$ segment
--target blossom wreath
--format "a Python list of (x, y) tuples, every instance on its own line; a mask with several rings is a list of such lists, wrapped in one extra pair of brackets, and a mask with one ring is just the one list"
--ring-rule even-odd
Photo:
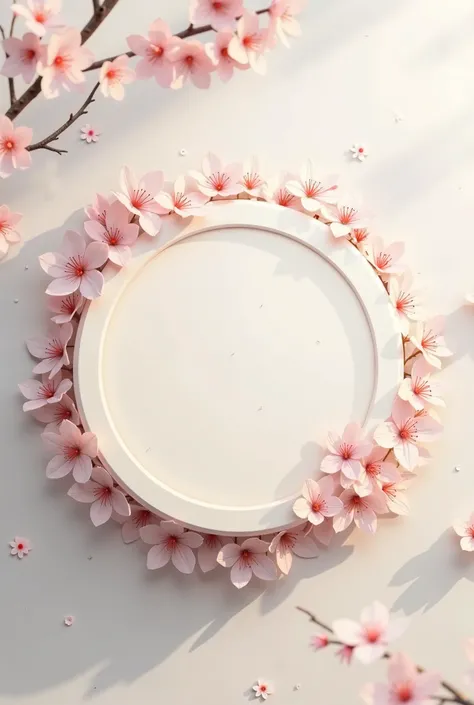
[[(41, 437), (54, 455), (46, 467), (47, 478), (56, 479), (72, 474), (75, 482), (67, 492), (74, 500), (90, 504), (90, 518), (96, 527), (112, 518), (121, 523), (124, 543), (140, 539), (151, 546), (147, 556), (148, 569), (159, 569), (170, 561), (182, 573), (192, 573), (197, 562), (204, 573), (220, 565), (230, 569), (231, 582), (240, 589), (254, 576), (267, 581), (289, 573), (294, 555), (304, 558), (317, 557), (320, 548), (330, 545), (331, 537), (353, 525), (370, 534), (376, 531), (378, 514), (406, 515), (409, 510), (404, 491), (417, 466), (426, 463), (427, 453), (419, 444), (434, 440), (442, 428), (434, 408), (444, 406), (431, 374), (441, 367), (441, 359), (450, 355), (442, 336), (440, 318), (424, 321), (418, 295), (412, 288), (411, 278), (401, 264), (402, 242), (385, 246), (380, 238), (372, 236), (357, 209), (336, 201), (336, 184), (324, 184), (315, 178), (311, 161), (304, 167), (299, 177), (287, 174), (266, 182), (255, 159), (246, 165), (224, 164), (212, 153), (203, 160), (202, 169), (177, 178), (174, 183), (165, 183), (162, 172), (151, 172), (139, 179), (126, 167), (121, 170), (120, 189), (107, 197), (97, 194), (94, 205), (85, 208), (84, 235), (67, 230), (61, 252), (44, 254), (39, 258), (41, 267), (52, 279), (46, 291), (48, 307), (52, 314), (49, 333), (26, 341), (30, 355), (40, 360), (32, 372), (43, 377), (18, 385), (26, 400), (22, 408), (47, 426)], [(85, 430), (72, 395), (74, 371), (68, 355), (85, 302), (100, 296), (104, 285), (103, 268), (108, 261), (121, 268), (131, 260), (133, 246), (139, 236), (156, 236), (166, 218), (201, 215), (211, 200), (243, 198), (264, 201), (300, 211), (325, 223), (334, 238), (345, 238), (370, 264), (386, 289), (403, 340), (404, 375), (389, 419), (379, 425), (369, 439), (357, 423), (348, 423), (341, 436), (329, 434), (327, 455), (322, 459), (320, 479), (308, 479), (294, 505), (295, 525), (272, 536), (268, 542), (257, 536), (241, 540), (189, 530), (175, 521), (161, 519), (132, 498), (99, 463), (97, 436)]]

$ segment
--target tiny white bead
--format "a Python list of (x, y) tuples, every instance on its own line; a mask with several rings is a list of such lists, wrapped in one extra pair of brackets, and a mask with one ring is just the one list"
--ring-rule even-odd
[(26, 264), (24, 267), (25, 270), (28, 270), (29, 268), (28, 264), (27, 266)]
[(179, 155), (182, 156), (186, 156), (187, 154), (187, 150), (183, 148), (182, 147), (179, 151)]
[(461, 469), (462, 468), (458, 465), (457, 464), (454, 468), (455, 473), (456, 472), (459, 472)]
[(19, 301), (20, 300), (16, 298), (15, 300), (14, 298), (14, 302), (16, 305)]

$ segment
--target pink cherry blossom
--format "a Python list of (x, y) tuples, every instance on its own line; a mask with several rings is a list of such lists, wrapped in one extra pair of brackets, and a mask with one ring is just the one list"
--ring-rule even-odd
[(359, 211), (355, 208), (349, 206), (337, 204), (337, 205), (321, 208), (321, 214), (328, 223), (329, 228), (333, 236), (337, 238), (350, 236), (355, 225), (359, 223), (360, 219)]
[(172, 62), (170, 59), (170, 53), (175, 45), (172, 33), (168, 25), (163, 20), (157, 19), (150, 27), (148, 33), (148, 38), (138, 35), (130, 35), (127, 39), (128, 46), (136, 55), (142, 57), (136, 67), (136, 75), (138, 79), (147, 79), (153, 77), (160, 86), (165, 87), (170, 87), (175, 77), (175, 70)]
[(471, 552), (474, 551), (474, 512), (469, 515), (467, 521), (457, 521), (453, 526), (454, 530), (457, 535), (461, 537), (460, 544), (462, 550)]
[(229, 45), (235, 34), (229, 29), (225, 29), (218, 32), (215, 37), (215, 42), (206, 44), (206, 52), (213, 62), (216, 72), (221, 80), (225, 82), (229, 81), (233, 75), (234, 69), (243, 70), (249, 69), (251, 65), (243, 65), (233, 59), (229, 54)]
[(366, 228), (355, 227), (351, 232), (351, 236), (356, 245), (363, 245), (367, 241), (370, 236), (369, 230)]
[(56, 314), (51, 319), (53, 322), (59, 325), (70, 322), (74, 317), (75, 315), (80, 313), (84, 305), (85, 301), (82, 295), (77, 291), (73, 293), (62, 297), (52, 296), (48, 296), (48, 309)]
[(386, 501), (387, 511), (397, 515), (405, 516), (409, 514), (409, 503), (406, 497), (407, 484), (405, 484), (403, 476), (400, 481), (382, 483), (381, 489)]
[(50, 252), (39, 257), (41, 268), (54, 279), (46, 289), (46, 293), (53, 296), (62, 296), (71, 294), (78, 290), (87, 299), (95, 299), (101, 295), (104, 284), (103, 274), (98, 270), (107, 260), (109, 251), (107, 244), (100, 242), (86, 243), (85, 239), (77, 232), (69, 230), (65, 233), (62, 246), (62, 251), (57, 253)]
[(184, 84), (188, 77), (196, 87), (203, 89), (209, 88), (211, 81), (211, 74), (215, 69), (212, 59), (209, 57), (203, 44), (196, 40), (185, 40), (175, 37), (172, 41), (170, 51), (170, 55), (175, 71), (175, 77), (171, 86), (173, 89), (180, 89)]
[(80, 139), (86, 142), (86, 144), (90, 144), (98, 142), (101, 133), (96, 129), (92, 127), (88, 122), (81, 128), (81, 132)]
[(240, 191), (239, 180), (242, 175), (242, 167), (237, 164), (224, 165), (218, 157), (210, 153), (203, 159), (202, 166), (202, 172), (193, 170), (189, 173), (196, 181), (199, 189), (203, 194), (209, 198), (219, 196), (224, 198), (237, 195)]
[(59, 433), (43, 432), (42, 437), (45, 443), (55, 454), (46, 469), (46, 476), (51, 479), (58, 479), (64, 477), (72, 472), (75, 481), (79, 483), (85, 483), (90, 479), (92, 471), (92, 459), (96, 457), (98, 452), (98, 446), (96, 434), (89, 432), (81, 433), (80, 429), (70, 421), (64, 420), (59, 427)]
[(332, 625), (336, 638), (346, 645), (353, 647), (353, 656), (363, 663), (367, 664), (382, 658), (388, 644), (400, 637), (408, 626), (407, 618), (392, 619), (389, 612), (384, 605), (377, 601), (362, 610), (359, 622), (348, 619), (339, 619), (334, 621)]
[(10, 37), (3, 41), (3, 48), (7, 56), (0, 73), (5, 76), (12, 78), (21, 75), (23, 79), (26, 83), (31, 83), (36, 73), (38, 62), (42, 56), (42, 47), (40, 41), (36, 35), (32, 33), (25, 33), (22, 39)]
[(270, 22), (270, 26), (275, 34), (285, 46), (289, 47), (288, 37), (297, 37), (301, 35), (301, 28), (299, 22), (295, 19), (295, 15), (299, 14), (303, 9), (306, 4), (306, 0), (273, 0), (269, 10)]
[(397, 398), (394, 403), (390, 420), (379, 425), (375, 430), (374, 439), (379, 445), (385, 448), (393, 448), (395, 457), (402, 467), (412, 471), (417, 465), (419, 456), (417, 444), (434, 441), (442, 429), (441, 424), (428, 415), (418, 415), (409, 403)]
[(190, 22), (195, 25), (205, 25), (210, 24), (214, 30), (218, 30), (233, 27), (236, 18), (242, 15), (243, 9), (243, 0), (191, 0), (190, 9)]
[(95, 466), (92, 470), (91, 480), (80, 484), (74, 484), (69, 490), (67, 494), (77, 501), (85, 503), (91, 503), (90, 512), (90, 517), (92, 522), (95, 526), (99, 526), (107, 522), (111, 518), (113, 510), (121, 516), (129, 517), (131, 513), (130, 507), (124, 493), (116, 487), (110, 474), (102, 466)]
[(22, 218), (22, 214), (11, 211), (7, 205), (0, 205), (0, 260), (7, 255), (9, 249), (9, 245), (18, 243), (21, 239), (20, 235), (16, 229), (17, 225)]
[(69, 365), (69, 360), (67, 346), (73, 334), (73, 328), (71, 323), (67, 323), (61, 326), (51, 323), (47, 334), (28, 339), (26, 343), (29, 351), (32, 356), (41, 360), (32, 370), (36, 374), (50, 373), (50, 380), (57, 375), (64, 365)]
[(273, 580), (277, 578), (277, 573), (275, 564), (266, 554), (269, 548), (270, 544), (257, 538), (245, 539), (242, 544), (230, 543), (226, 544), (219, 552), (217, 560), (220, 564), (227, 568), (231, 568), (230, 574), (230, 578), (232, 582), (239, 590), (248, 584), (253, 574), (258, 578), (265, 580)]
[(388, 683), (367, 684), (361, 693), (363, 700), (369, 705), (430, 705), (433, 701), (432, 697), (439, 688), (441, 680), (437, 673), (430, 671), (424, 671), (420, 673), (415, 665), (405, 654), (397, 653), (390, 658), (388, 664)]
[(333, 519), (333, 526), (336, 533), (342, 532), (350, 526), (353, 521), (358, 528), (368, 533), (375, 534), (377, 527), (377, 513), (386, 513), (386, 501), (379, 494), (373, 493), (369, 495), (361, 497), (354, 488), (343, 491), (339, 498), (343, 504), (343, 508), (340, 514)]
[(21, 392), (28, 401), (23, 404), (23, 412), (31, 411), (42, 407), (48, 404), (55, 404), (61, 400), (64, 394), (70, 390), (73, 382), (69, 379), (63, 379), (61, 373), (50, 379), (47, 375), (43, 375), (41, 383), (39, 380), (29, 380), (18, 385)]
[(26, 21), (26, 25), (37, 37), (42, 37), (48, 29), (54, 28), (60, 26), (59, 18), (57, 16), (61, 9), (61, 0), (26, 0), (26, 6), (19, 3), (15, 3), (11, 5), (12, 11), (17, 15), (23, 17)]
[(386, 247), (381, 238), (375, 237), (372, 238), (368, 252), (368, 259), (378, 272), (382, 275), (399, 275), (403, 273), (404, 268), (403, 264), (399, 261), (404, 252), (404, 244), (400, 242), (396, 242)]
[(131, 512), (130, 516), (122, 525), (122, 536), (124, 543), (128, 544), (137, 540), (140, 536), (140, 530), (141, 528), (150, 524), (158, 523), (158, 518), (150, 511), (139, 505), (130, 505)]
[(10, 555), (15, 556), (19, 559), (21, 559), (25, 556), (32, 550), (32, 546), (29, 539), (16, 536), (14, 540), (9, 543), (10, 549)]
[(293, 511), (300, 519), (305, 519), (314, 525), (321, 524), (326, 517), (334, 517), (342, 510), (342, 503), (338, 497), (334, 496), (334, 481), (330, 476), (323, 477), (317, 482), (311, 479), (306, 480), (302, 490), (302, 496), (296, 500), (293, 506)]
[(385, 483), (395, 483), (400, 481), (401, 476), (395, 465), (385, 459), (387, 455), (387, 449), (375, 445), (369, 455), (361, 459), (362, 471), (358, 479), (353, 486), (356, 492), (361, 496), (365, 496), (371, 493)]
[(272, 540), (269, 547), (269, 553), (275, 554), (275, 558), (277, 566), (283, 574), (288, 575), (292, 565), (293, 558), (293, 554), (302, 558), (314, 558), (319, 554), (319, 550), (311, 536), (306, 530), (306, 525), (301, 526), (279, 532)]
[(101, 225), (97, 220), (85, 221), (84, 228), (87, 234), (93, 240), (104, 243), (108, 246), (108, 257), (110, 261), (119, 266), (125, 266), (131, 260), (132, 254), (130, 247), (136, 242), (139, 232), (139, 228), (138, 224), (130, 223), (129, 210), (119, 201), (117, 201), (106, 209), (105, 218), (105, 224)]
[(415, 410), (419, 411), (430, 405), (439, 406), (445, 406), (444, 402), (440, 397), (440, 391), (437, 382), (432, 381), (430, 372), (431, 368), (422, 357), (414, 362), (411, 372), (411, 376), (405, 378), (402, 382), (399, 389), (398, 394), (401, 399), (408, 401)]
[(228, 47), (228, 52), (231, 57), (240, 64), (245, 65), (249, 65), (256, 72), (263, 75), (266, 71), (266, 61), (264, 54), (267, 49), (268, 31), (259, 27), (259, 16), (254, 12), (245, 9), (237, 23), (237, 32), (231, 40)]
[(61, 88), (67, 91), (77, 90), (77, 86), (85, 82), (84, 70), (93, 62), (94, 57), (91, 51), (81, 44), (81, 32), (75, 28), (69, 28), (60, 33), (53, 34), (48, 43), (46, 55), (38, 64), (38, 73), (42, 76), (41, 89), (46, 98), (56, 98), (59, 94)]
[(217, 561), (217, 557), (220, 550), (228, 541), (228, 537), (215, 535), (216, 534), (202, 534), (203, 542), (198, 549), (197, 558), (199, 566), (204, 573), (211, 571), (218, 565)]
[(202, 214), (204, 209), (205, 204), (209, 201), (208, 197), (198, 191), (195, 180), (181, 175), (176, 180), (173, 184), (169, 183), (165, 184), (164, 190), (159, 193), (156, 198), (157, 202), (165, 209), (178, 215), (183, 218)]
[(321, 181), (314, 178), (313, 173), (314, 169), (311, 160), (308, 160), (301, 172), (299, 180), (290, 180), (286, 185), (287, 190), (299, 199), (304, 210), (312, 214), (318, 212), (324, 207), (334, 202), (334, 192), (337, 188), (337, 185), (324, 186)]
[(420, 303), (418, 293), (412, 289), (412, 277), (408, 272), (402, 277), (391, 277), (389, 281), (389, 295), (395, 310), (400, 332), (404, 335), (408, 334), (411, 321), (418, 321), (423, 317), (423, 312)]
[(323, 633), (311, 637), (310, 646), (316, 650), (318, 650), (328, 647), (329, 639), (327, 635)]
[(47, 424), (45, 431), (48, 432), (58, 433), (62, 422), (69, 419), (74, 425), (80, 424), (80, 417), (72, 399), (66, 393), (59, 402), (53, 405), (47, 405), (31, 413), (39, 422)]
[(269, 179), (268, 183), (263, 188), (263, 195), (265, 200), (269, 202), (274, 203), (283, 207), (287, 207), (296, 210), (301, 210), (302, 208), (299, 197), (298, 198), (289, 191), (286, 185), (290, 180), (295, 180), (294, 175), (284, 173), (275, 179)]
[(273, 694), (274, 690), (272, 685), (265, 680), (261, 679), (258, 679), (255, 685), (252, 686), (252, 690), (253, 690), (255, 694), (255, 698), (258, 699), (266, 700), (269, 695)]
[(447, 348), (442, 333), (444, 326), (444, 317), (438, 316), (424, 323), (420, 322), (416, 324), (416, 328), (413, 334), (410, 338), (410, 342), (420, 351), (427, 362), (433, 367), (438, 369), (442, 367), (440, 358), (451, 356), (452, 352)]
[(32, 129), (28, 127), (15, 127), (10, 119), (4, 115), (0, 116), (0, 178), (6, 178), (11, 175), (14, 169), (24, 170), (31, 166), (31, 153), (26, 149), (32, 140)]
[(345, 428), (341, 437), (335, 435), (331, 433), (328, 434), (328, 447), (330, 454), (324, 457), (321, 464), (321, 471), (330, 474), (334, 474), (340, 472), (351, 480), (357, 480), (362, 473), (361, 459), (371, 451), (372, 445), (369, 441), (364, 438), (362, 430), (359, 424), (355, 423), (350, 423)]
[(238, 183), (239, 183), (242, 188), (241, 190), (254, 198), (262, 196), (263, 189), (266, 183), (260, 172), (257, 158), (253, 156), (253, 158), (244, 163), (242, 176)]
[(196, 558), (192, 550), (200, 547), (204, 541), (200, 535), (191, 531), (186, 531), (183, 527), (172, 521), (162, 521), (159, 525), (148, 525), (140, 528), (140, 536), (145, 543), (153, 545), (147, 555), (147, 567), (151, 570), (163, 567), (171, 560), (174, 566), (182, 573), (189, 574), (193, 572), (196, 562)]
[(349, 646), (345, 645), (335, 652), (335, 656), (339, 657), (341, 663), (343, 664), (350, 665), (352, 659), (354, 647)]
[(68, 627), (72, 626), (73, 625), (75, 621), (75, 617), (71, 615), (68, 615), (64, 617), (64, 625)]
[(111, 61), (105, 61), (101, 68), (99, 77), (100, 85), (100, 90), (105, 97), (111, 97), (116, 100), (123, 100), (125, 93), (124, 85), (129, 84), (135, 80), (136, 76), (135, 71), (129, 67), (129, 57), (126, 55), (122, 55)]
[(142, 228), (148, 235), (155, 236), (159, 231), (161, 227), (161, 217), (159, 216), (167, 212), (156, 202), (156, 197), (163, 187), (164, 181), (163, 172), (159, 171), (149, 172), (138, 180), (134, 173), (127, 167), (123, 167), (120, 176), (120, 183), (122, 191), (114, 193), (118, 200), (126, 206), (129, 211), (139, 217), (139, 223)]
[(116, 202), (115, 196), (106, 197), (98, 193), (95, 198), (93, 205), (89, 206), (84, 209), (87, 217), (90, 220), (94, 220), (98, 221), (101, 225), (105, 226), (105, 219), (107, 210), (112, 203)]

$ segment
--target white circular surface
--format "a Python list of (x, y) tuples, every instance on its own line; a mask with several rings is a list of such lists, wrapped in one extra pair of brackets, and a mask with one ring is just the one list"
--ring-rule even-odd
[(388, 415), (401, 374), (400, 336), (396, 332), (384, 288), (362, 257), (349, 244), (334, 242), (323, 225), (303, 215), (265, 204), (244, 202), (212, 205), (206, 219), (195, 219), (178, 238), (167, 243), (161, 252), (157, 242), (142, 242), (131, 266), (110, 278), (102, 298), (92, 304), (84, 316), (76, 348), (76, 392), (85, 422), (98, 435), (102, 460), (131, 493), (155, 511), (208, 531), (244, 534), (271, 531), (294, 521), (291, 506), (305, 479), (318, 471), (328, 430), (341, 430), (351, 419), (370, 426)]

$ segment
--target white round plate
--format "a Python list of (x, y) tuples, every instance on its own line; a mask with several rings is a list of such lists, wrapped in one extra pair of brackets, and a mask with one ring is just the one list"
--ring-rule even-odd
[(211, 533), (242, 535), (266, 533), (293, 524), (292, 505), (306, 478), (317, 475), (328, 431), (340, 432), (349, 421), (359, 421), (368, 431), (388, 416), (403, 373), (401, 338), (383, 285), (360, 253), (346, 241), (335, 241), (324, 224), (303, 214), (279, 206), (251, 201), (211, 203), (207, 215), (180, 226), (168, 218), (158, 239), (142, 237), (135, 248), (133, 261), (121, 271), (109, 264), (103, 296), (92, 303), (82, 316), (75, 351), (75, 390), (84, 425), (98, 435), (101, 461), (136, 499), (159, 514)]

